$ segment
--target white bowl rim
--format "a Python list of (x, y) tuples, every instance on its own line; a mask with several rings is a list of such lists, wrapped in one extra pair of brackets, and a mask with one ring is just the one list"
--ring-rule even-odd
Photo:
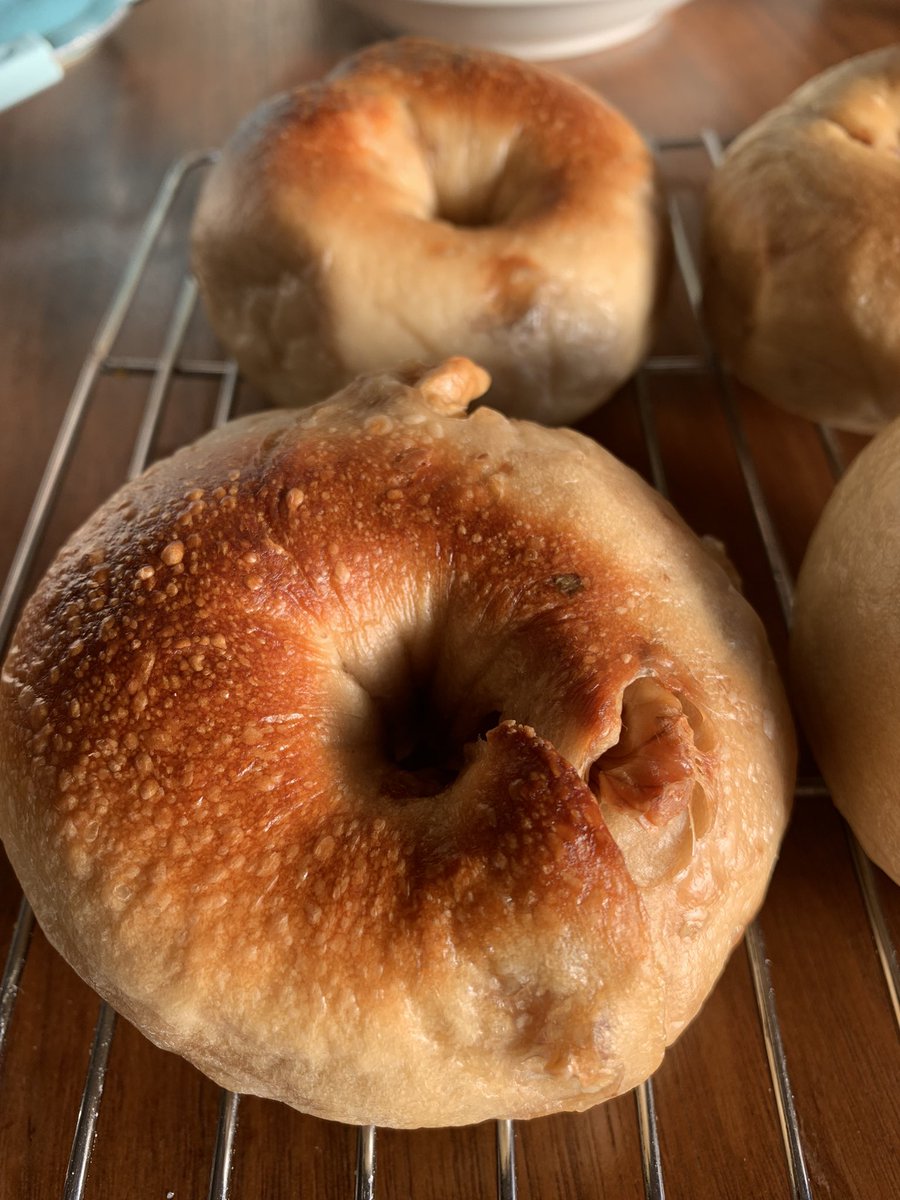
[[(587, 5), (602, 6), (609, 3), (623, 3), (623, 0), (403, 0), (411, 6), (453, 7), (506, 8), (529, 8), (534, 7), (553, 8), (559, 6), (574, 6)], [(659, 7), (673, 7), (676, 2), (683, 2), (683, 0), (658, 0)]]

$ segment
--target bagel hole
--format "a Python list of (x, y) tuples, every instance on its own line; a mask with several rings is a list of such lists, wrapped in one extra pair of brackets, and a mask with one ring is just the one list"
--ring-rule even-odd
[(462, 717), (458, 711), (449, 711), (447, 703), (435, 696), (433, 687), (426, 683), (412, 680), (407, 687), (393, 696), (382, 698), (374, 697), (380, 729), (380, 750), (388, 769), (389, 788), (397, 798), (434, 796), (451, 786), (465, 765), (467, 747), (486, 736), (502, 719), (498, 709)]
[(480, 162), (477, 152), (466, 164), (466, 170), (454, 169), (450, 161), (434, 162), (434, 206), (431, 218), (462, 229), (486, 229), (504, 225), (522, 205), (527, 203), (532, 187), (527, 171), (523, 174), (518, 155), (507, 146), (502, 154)]
[(458, 228), (470, 229), (489, 228), (503, 224), (503, 216), (494, 211), (494, 196), (454, 196), (439, 194), (436, 198), (436, 206), (432, 219), (444, 222)]

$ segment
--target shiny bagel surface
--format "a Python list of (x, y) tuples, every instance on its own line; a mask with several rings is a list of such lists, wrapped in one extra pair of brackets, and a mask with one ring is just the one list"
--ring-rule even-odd
[(698, 1009), (763, 895), (787, 816), (794, 757), (789, 718), (759, 622), (710, 555), (657, 494), (590, 440), (466, 407), (488, 384), (483, 372), (462, 359), (435, 368), (362, 379), (324, 405), (245, 418), (198, 441), (123, 488), (68, 542), (26, 608), (4, 668), (0, 701), (0, 835), (47, 936), (84, 978), (159, 1045), (183, 1054), (219, 1083), (341, 1121), (400, 1126), (441, 1125), (582, 1109), (634, 1086), (657, 1066), (665, 1047)]

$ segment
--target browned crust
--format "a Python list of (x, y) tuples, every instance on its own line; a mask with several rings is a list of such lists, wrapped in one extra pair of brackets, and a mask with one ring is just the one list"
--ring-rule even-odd
[(503, 56), (415, 39), (401, 39), (366, 49), (327, 78), (274, 99), (249, 118), (225, 148), (203, 191), (193, 232), (195, 270), (215, 327), (249, 376), (282, 403), (309, 403), (362, 370), (387, 369), (411, 356), (436, 358), (459, 353), (480, 357), (495, 378), (490, 402), (509, 412), (562, 424), (595, 407), (633, 370), (645, 349), (667, 273), (667, 239), (652, 155), (629, 122), (590, 91), (569, 80)]
[[(426, 139), (432, 122), (450, 113), (478, 127), (507, 131), (534, 151), (546, 191), (539, 193), (544, 202), (527, 219), (542, 215), (545, 205), (574, 217), (580, 225), (599, 203), (612, 208), (618, 196), (646, 183), (650, 160), (646, 146), (631, 124), (596, 94), (568, 78), (503, 55), (413, 38), (401, 38), (368, 48), (341, 65), (324, 83), (295, 89), (267, 138), (267, 175), (276, 185), (301, 178), (306, 186), (331, 191), (344, 188), (355, 177), (369, 179), (378, 162), (359, 141), (363, 132), (377, 144), (398, 105), (404, 105)], [(381, 163), (386, 176), (392, 176), (395, 163)]]
[[(632, 1084), (655, 1066), (666, 1041), (700, 1002), (769, 871), (785, 813), (790, 736), (767, 742), (762, 705), (781, 705), (754, 623), (718, 571), (659, 501), (605, 455), (574, 435), (514, 426), (488, 410), (459, 416), (476, 383), (458, 362), (424, 377), (419, 391), (381, 376), (304, 415), (262, 414), (207, 437), (121, 490), (66, 546), (27, 608), (4, 670), (0, 704), (0, 832), (46, 932), (85, 977), (160, 1043), (181, 1051), (227, 1085), (273, 1095), (325, 1116), (392, 1124), (445, 1123), (583, 1107)], [(648, 802), (621, 805), (626, 823), (650, 813), (668, 837), (691, 803), (682, 783), (693, 761), (712, 833), (702, 854), (664, 848), (658, 870), (676, 885), (670, 900), (635, 884), (641, 846), (618, 847), (607, 827), (612, 819), (588, 787), (591, 766), (618, 738), (623, 691), (647, 673), (665, 690), (658, 729), (627, 748), (631, 762), (655, 735)], [(569, 509), (603, 470), (635, 494), (637, 529), (624, 535), (679, 542), (717, 597), (709, 648), (691, 654), (647, 616), (647, 589), (684, 571), (679, 559), (635, 569), (604, 536), (584, 537)], [(467, 747), (458, 778), (441, 791), (386, 760), (377, 705), (419, 670), (449, 702), (442, 714), (451, 741)], [(694, 752), (689, 723), (731, 704), (754, 745), (758, 800), (742, 794), (737, 847), (722, 797), (747, 767), (716, 716)], [(693, 946), (688, 973), (659, 941), (661, 928), (708, 894), (711, 871), (724, 912), (710, 918), (708, 962)], [(473, 730), (485, 713), (499, 723), (483, 742)], [(648, 781), (638, 768), (624, 782), (640, 790)], [(727, 662), (744, 638), (749, 662)]]

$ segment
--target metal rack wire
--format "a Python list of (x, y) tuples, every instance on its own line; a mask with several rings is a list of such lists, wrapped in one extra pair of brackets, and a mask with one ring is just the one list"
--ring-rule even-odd
[[(4, 651), (33, 565), (100, 377), (114, 373), (149, 378), (149, 388), (130, 456), (128, 478), (138, 475), (147, 464), (175, 377), (188, 376), (218, 381), (212, 427), (223, 424), (233, 411), (237, 382), (236, 367), (227, 361), (186, 358), (181, 352), (198, 296), (191, 276), (185, 276), (170, 315), (158, 357), (116, 355), (116, 345), (152, 255), (186, 181), (209, 164), (212, 156), (200, 153), (176, 164), (164, 179), (115, 294), (82, 367), (59, 430), (0, 599), (0, 646)], [(679, 207), (673, 201), (670, 216), (682, 284), (701, 333), (703, 354), (650, 358), (637, 378), (638, 413), (655, 486), (665, 494), (668, 485), (647, 382), (655, 375), (704, 375), (713, 379), (785, 619), (789, 623), (793, 598), (791, 575), (744, 432), (731, 384), (702, 335), (699, 277)], [(755, 921), (747, 932), (745, 943), (784, 1148), (786, 1193), (796, 1200), (813, 1199), (763, 934)], [(87, 1194), (88, 1173), (115, 1026), (115, 1012), (100, 1004), (63, 1190), (64, 1200), (79, 1200)], [(880, 904), (871, 865), (851, 836), (853, 861), (896, 1021), (900, 1029), (900, 978), (896, 954)], [(665, 1192), (657, 1115), (652, 1080), (635, 1090), (645, 1200), (664, 1200)], [(34, 925), (33, 914), (24, 898), (20, 905), (0, 986), (0, 1056), (5, 1044)], [(209, 1200), (228, 1200), (241, 1097), (222, 1091), (208, 1189)], [(516, 1131), (510, 1120), (496, 1124), (496, 1192), (499, 1200), (517, 1200)], [(377, 1130), (366, 1126), (357, 1132), (355, 1200), (375, 1200)], [(723, 150), (716, 134), (705, 131), (699, 138), (658, 143), (657, 153), (703, 148), (713, 164)], [(819, 431), (835, 477), (844, 469), (839, 446), (829, 429)], [(825, 793), (820, 780), (801, 782), (800, 794)]]

